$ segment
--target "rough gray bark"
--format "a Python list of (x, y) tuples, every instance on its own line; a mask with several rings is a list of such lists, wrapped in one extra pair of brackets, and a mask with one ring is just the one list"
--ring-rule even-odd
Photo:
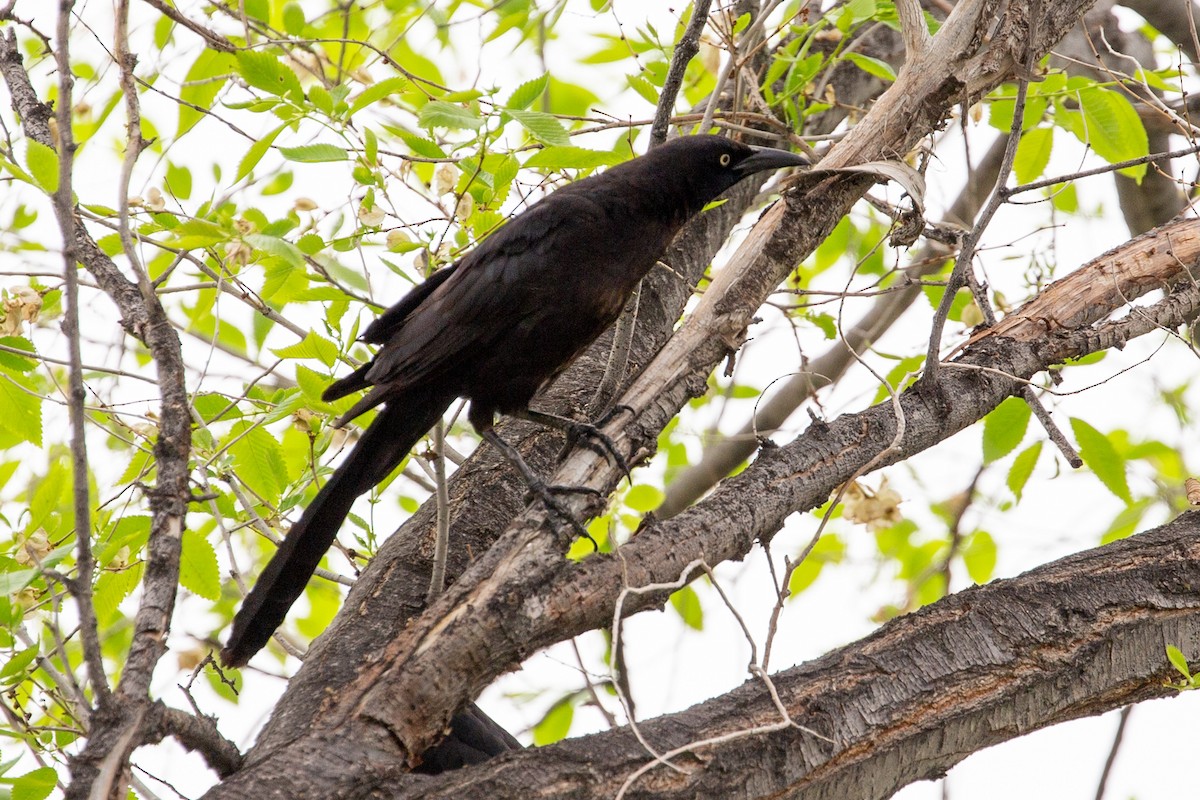
[[(937, 778), (973, 752), (1054, 724), (1177, 692), (1166, 684), (1178, 677), (1166, 660), (1163, 643), (1175, 644), (1192, 660), (1200, 658), (1200, 594), (1195, 583), (1200, 565), (1200, 513), (1192, 511), (1166, 526), (1037, 568), (1017, 578), (963, 591), (912, 614), (893, 620), (867, 638), (774, 676), (773, 685), (793, 722), (832, 741), (780, 724), (781, 715), (762, 681), (751, 681), (726, 695), (641, 726), (644, 737), (662, 752), (686, 746), (686, 752), (673, 759), (682, 774), (657, 764), (635, 781), (629, 778), (653, 761), (627, 729), (578, 738), (431, 779), (392, 774), (364, 796), (375, 798), (612, 798), (628, 783), (626, 798), (790, 798), (794, 800), (884, 799), (912, 781)], [(748, 732), (720, 743), (687, 747), (703, 738)]]

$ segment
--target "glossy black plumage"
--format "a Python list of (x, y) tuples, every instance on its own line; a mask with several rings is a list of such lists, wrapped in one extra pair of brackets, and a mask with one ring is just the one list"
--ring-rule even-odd
[(381, 404), (383, 409), (292, 528), (239, 610), (221, 659), (228, 665), (242, 665), (269, 640), (328, 548), (355, 499), (385, 478), (458, 396), (471, 399), (468, 420), (481, 432), (491, 429), (496, 414), (525, 410), (531, 398), (614, 322), (638, 283), (655, 264), (684, 223), (724, 191), (751, 173), (807, 163), (804, 157), (782, 151), (749, 147), (714, 135), (676, 138), (643, 156), (559, 189), (535, 204), (494, 233), (454, 265), (436, 273), (369, 325), (361, 340), (381, 346), (371, 362), (332, 384), (323, 395), (327, 401), (370, 389), (337, 425)]

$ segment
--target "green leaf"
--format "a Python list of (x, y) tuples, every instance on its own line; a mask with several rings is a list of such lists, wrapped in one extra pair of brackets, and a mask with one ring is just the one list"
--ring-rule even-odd
[(1151, 502), (1150, 498), (1144, 498), (1123, 508), (1116, 516), (1100, 538), (1100, 544), (1104, 545), (1133, 535), (1139, 526)]
[(628, 84), (632, 88), (644, 99), (649, 103), (657, 106), (659, 95), (658, 89), (647, 80), (639, 75), (634, 74), (630, 74), (626, 76)]
[(985, 531), (977, 531), (968, 538), (962, 552), (962, 560), (972, 581), (977, 584), (984, 584), (992, 579), (997, 561), (997, 549), (993, 537)]
[(211, 222), (197, 218), (184, 221), (171, 231), (170, 245), (184, 250), (207, 247), (227, 241), (232, 238), (231, 232)]
[(294, 93), (299, 94), (301, 90), (300, 83), (294, 72), (275, 55), (263, 51), (243, 50), (236, 53), (237, 71), (249, 85), (278, 96)]
[(27, 139), (26, 164), (31, 174), (39, 187), (48, 194), (53, 194), (57, 191), (59, 184), (59, 158), (55, 150), (32, 139)]
[(984, 463), (989, 464), (1013, 451), (1021, 442), (1025, 435), (1031, 414), (1028, 404), (1018, 397), (1009, 397), (984, 418), (983, 435), (983, 447)]
[(93, 600), (98, 618), (102, 624), (111, 624), (118, 616), (120, 603), (134, 591), (140, 581), (143, 571), (142, 565), (133, 565), (127, 568), (119, 570), (105, 570), (96, 581), (93, 592)]
[(895, 82), (896, 74), (893, 68), (882, 60), (854, 52), (845, 53), (844, 58), (857, 66), (865, 72), (873, 76), (889, 82)]
[(409, 81), (402, 77), (392, 77), (372, 85), (359, 94), (350, 106), (349, 114), (352, 115), (364, 108), (386, 97), (402, 93), (409, 85)]
[(301, 163), (319, 163), (344, 161), (348, 159), (348, 152), (343, 148), (328, 144), (319, 143), (294, 147), (280, 147), (279, 151), (288, 160)]
[(220, 573), (216, 553), (211, 543), (200, 532), (186, 528), (182, 537), (179, 579), (182, 586), (197, 595), (211, 601), (216, 601), (220, 596)]
[(827, 564), (840, 562), (845, 558), (846, 546), (842, 539), (836, 534), (824, 533), (818, 540), (806, 558), (796, 566), (791, 575), (788, 586), (790, 596), (794, 597), (805, 590), (815, 582)]
[(15, 779), (12, 782), (11, 796), (12, 800), (43, 800), (51, 794), (55, 788), (57, 779), (57, 772), (51, 767), (41, 767)]
[(303, 32), (306, 22), (305, 15), (302, 6), (297, 2), (288, 2), (283, 6), (282, 13), (282, 21), (285, 32), (292, 36), (298, 36)]
[(314, 358), (320, 361), (328, 367), (332, 367), (336, 361), (340, 350), (335, 343), (311, 330), (303, 340), (292, 345), (271, 350), (278, 358)]
[(1016, 456), (1013, 462), (1006, 479), (1007, 486), (1012, 491), (1018, 502), (1021, 500), (1023, 490), (1037, 463), (1042, 447), (1042, 442), (1039, 440)]
[(189, 200), (192, 189), (192, 175), (188, 168), (168, 162), (166, 169), (166, 186), (171, 195), (181, 200)]
[(528, 108), (544, 93), (549, 84), (549, 74), (544, 74), (539, 77), (526, 82), (517, 87), (510, 95), (504, 105), (507, 110), (519, 110)]
[(7, 351), (0, 351), (0, 371), (23, 373), (29, 372), (37, 367), (36, 352), (31, 342), (27, 339), (17, 336), (0, 336), (0, 345), (10, 348), (30, 353), (30, 359)]
[(253, 247), (281, 259), (294, 268), (303, 268), (305, 264), (305, 258), (303, 252), (293, 244), (281, 238), (262, 234), (247, 234), (242, 238)]
[(42, 429), (41, 400), (39, 394), (26, 385), (26, 380), (4, 371), (0, 376), (0, 428), (15, 436), (18, 441), (28, 441), (40, 447), (42, 443)]
[(624, 158), (618, 153), (594, 150), (573, 146), (561, 146), (559, 147), (547, 147), (535, 153), (525, 161), (524, 166), (530, 168), (561, 169), (588, 169), (620, 163)]
[(558, 119), (552, 115), (544, 112), (536, 111), (511, 109), (506, 112), (511, 116), (537, 140), (542, 143), (551, 146), (567, 146), (571, 142), (566, 130)]
[(1186, 658), (1180, 649), (1173, 645), (1166, 645), (1166, 652), (1167, 657), (1172, 666), (1187, 680), (1191, 680), (1192, 675)]
[(625, 495), (624, 502), (630, 509), (644, 513), (651, 511), (659, 506), (666, 497), (661, 488), (647, 484), (638, 484), (631, 488)]
[(280, 133), (288, 126), (286, 122), (253, 143), (239, 163), (235, 177), (235, 181), (239, 181), (251, 173), (264, 156)]
[(540, 746), (548, 745), (561, 740), (568, 734), (573, 719), (574, 707), (569, 697), (556, 703), (533, 728), (532, 732), (535, 745)]
[(180, 93), (179, 115), (176, 138), (181, 137), (204, 117), (206, 109), (210, 108), (218, 94), (227, 82), (229, 71), (233, 69), (234, 60), (231, 55), (208, 49), (203, 49), (186, 74)]
[[(1142, 157), (1149, 154), (1148, 138), (1143, 124), (1132, 104), (1123, 94), (1102, 87), (1090, 87), (1079, 91), (1077, 95), (1082, 113), (1082, 126), (1074, 126), (1076, 135), (1095, 150), (1097, 154), (1111, 163)], [(1138, 180), (1146, 173), (1147, 164), (1122, 169), (1121, 173)]]
[(278, 441), (264, 428), (248, 422), (239, 422), (231, 430), (229, 452), (233, 459), (238, 478), (259, 496), (272, 505), (278, 503), (287, 480), (282, 449)]
[(1081, 419), (1071, 418), (1070, 422), (1076, 439), (1079, 444), (1081, 458), (1108, 489), (1115, 495), (1127, 503), (1131, 503), (1132, 499), (1126, 476), (1126, 463), (1106, 436)]
[(34, 645), (11, 656), (0, 670), (0, 682), (8, 685), (14, 683), (13, 678), (18, 678), (17, 683), (24, 679), (26, 668), (31, 664), (38, 654), (39, 650), (38, 646)]
[(443, 101), (431, 101), (421, 108), (418, 118), (418, 125), (425, 128), (467, 129), (476, 130), (483, 126), (483, 119), (476, 110), (464, 106), (460, 104)]
[(686, 625), (696, 630), (703, 630), (704, 621), (703, 616), (703, 610), (697, 594), (690, 586), (685, 586), (670, 595), (670, 601), (672, 606)]
[(1042, 176), (1049, 161), (1053, 142), (1053, 128), (1034, 128), (1023, 133), (1016, 151), (1014, 163), (1014, 170), (1018, 183), (1024, 184), (1036, 180)]

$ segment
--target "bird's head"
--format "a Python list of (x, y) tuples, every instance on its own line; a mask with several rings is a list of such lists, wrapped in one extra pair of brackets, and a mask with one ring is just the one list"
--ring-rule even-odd
[(796, 166), (808, 165), (810, 161), (803, 155), (782, 150), (747, 145), (714, 135), (694, 135), (675, 138), (652, 150), (638, 161), (651, 160), (660, 163), (661, 169), (652, 170), (654, 174), (672, 176), (670, 180), (689, 196), (689, 214), (696, 212), (744, 178), (754, 173)]

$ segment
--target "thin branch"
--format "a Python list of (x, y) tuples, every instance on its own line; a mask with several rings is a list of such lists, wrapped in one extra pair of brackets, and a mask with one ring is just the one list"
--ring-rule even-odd
[(58, 186), (53, 198), (54, 210), (63, 239), (65, 312), (63, 329), (68, 341), (69, 389), (67, 393), (70, 424), (76, 545), (78, 566), (76, 578), (67, 584), (78, 606), (81, 640), (90, 682), (102, 708), (110, 702), (111, 692), (104, 670), (97, 619), (92, 598), (92, 582), (95, 565), (91, 545), (91, 504), (88, 480), (88, 460), (85, 430), (86, 420), (84, 408), (86, 397), (82, 374), (76, 221), (73, 211), (73, 171), (75, 146), (72, 135), (71, 100), (74, 82), (70, 64), (69, 39), (74, 0), (60, 0), (54, 54), (58, 75), (59, 102), (56, 111), (59, 163)]
[(1133, 709), (1132, 705), (1124, 707), (1120, 714), (1116, 732), (1102, 771), (1095, 796), (1095, 800), (1103, 800), (1106, 792), (1107, 783), (1121, 746), (1127, 723)]
[(711, 0), (697, 0), (687, 27), (676, 45), (664, 84), (660, 95), (650, 133), (649, 147), (653, 148), (666, 141), (671, 113), (676, 101), (688, 65), (699, 49), (699, 39), (707, 23)]
[[(1020, 77), (1013, 110), (1013, 119), (1009, 136), (1004, 154), (991, 197), (971, 230), (963, 240), (961, 248), (933, 322), (926, 355), (925, 371), (920, 380), (930, 385), (935, 382), (938, 365), (942, 333), (957, 291), (968, 281), (968, 274), (973, 268), (971, 264), (982, 235), (1006, 198), (1003, 189), (1011, 173), (1023, 126), (1024, 111), (1028, 89), (1028, 78), (1036, 64), (1036, 30), (1030, 30), (1028, 40), (1029, 44), (1026, 55), (1025, 74)], [(1041, 0), (1035, 0), (1035, 7), (1030, 14), (1031, 26), (1035, 26)], [(979, 304), (982, 311), (987, 307), (986, 297)]]

